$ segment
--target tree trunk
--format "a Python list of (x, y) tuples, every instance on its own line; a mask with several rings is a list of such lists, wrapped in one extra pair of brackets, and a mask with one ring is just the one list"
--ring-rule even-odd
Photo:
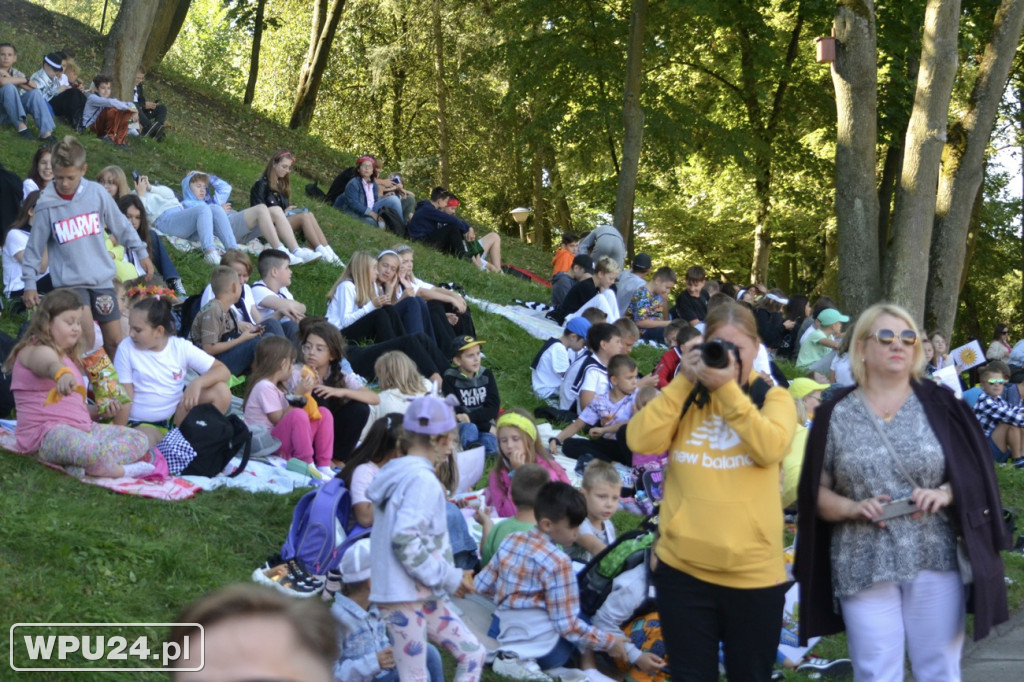
[(329, 12), (327, 10), (328, 0), (317, 0), (314, 7), (313, 26), (309, 51), (302, 69), (289, 124), (291, 129), (308, 126), (314, 115), (318, 93), (336, 32), (345, 4), (345, 0), (334, 0)]
[(432, 15), (434, 46), (434, 62), (435, 92), (437, 111), (439, 165), (440, 175), (440, 184), (446, 188), (449, 184), (449, 147), (447, 117), (447, 89), (445, 80), (444, 57), (444, 38), (441, 7), (441, 0), (432, 0)]
[(633, 0), (627, 53), (623, 108), (624, 135), (622, 152), (621, 169), (618, 176), (618, 184), (614, 214), (614, 224), (628, 244), (632, 238), (635, 197), (640, 153), (642, 149), (644, 113), (640, 105), (640, 97), (642, 86), (642, 67), (648, 0)]
[(993, 25), (963, 119), (952, 128), (943, 156), (942, 172), (939, 177), (933, 236), (930, 252), (925, 320), (931, 326), (948, 335), (952, 329), (956, 318), (958, 292), (963, 266), (967, 235), (974, 198), (981, 185), (986, 151), (1024, 23), (1024, 0), (1002, 0)]
[[(563, 233), (571, 231), (572, 227), (571, 214), (564, 189), (558, 162), (553, 146), (549, 145), (547, 150), (548, 164), (548, 171), (554, 196), (554, 204), (556, 223)], [(551, 244), (550, 230), (545, 241), (541, 241), (542, 248), (549, 248)]]
[(839, 272), (837, 289), (843, 293), (842, 306), (847, 314), (856, 315), (877, 300), (879, 295), (878, 200), (875, 183), (877, 126), (877, 34), (873, 0), (849, 0), (838, 4), (834, 23), (837, 42), (836, 57), (832, 71), (837, 110), (836, 185), (836, 221)]
[[(902, 141), (898, 144), (894, 142), (887, 150), (881, 179), (878, 190), (879, 200), (879, 211), (878, 234), (879, 253), (883, 256), (888, 252), (893, 200), (896, 189), (897, 181), (902, 172), (903, 154)], [(883, 265), (883, 272), (887, 271)]]
[(772, 163), (772, 149), (778, 128), (784, 100), (789, 85), (792, 67), (799, 53), (800, 42), (804, 20), (804, 5), (802, 1), (797, 6), (794, 26), (791, 32), (783, 69), (777, 83), (767, 121), (762, 120), (758, 83), (755, 71), (756, 59), (754, 43), (746, 30), (740, 31), (741, 70), (745, 104), (749, 124), (762, 140), (755, 154), (755, 194), (757, 198), (757, 207), (755, 211), (755, 237), (750, 282), (767, 284), (768, 278), (772, 237), (769, 221), (771, 209), (773, 172)]
[[(543, 157), (539, 149), (535, 147), (532, 151), (532, 186), (533, 208), (532, 214), (533, 222), (533, 232), (538, 235), (549, 228), (545, 227), (547, 220), (545, 208), (545, 202), (543, 182), (544, 171), (543, 162)], [(524, 226), (520, 224), (519, 229), (521, 239), (525, 242)]]
[(946, 134), (950, 99), (957, 69), (960, 0), (928, 0), (925, 15), (920, 65), (913, 108), (907, 130), (901, 179), (897, 191), (893, 225), (894, 239), (889, 260), (894, 266), (887, 289), (888, 299), (906, 308), (919, 323), (924, 321), (926, 289), (922, 284), (922, 273), (926, 273), (935, 213), (937, 180)]
[(174, 43), (184, 22), (191, 5), (192, 0), (160, 0), (145, 49), (143, 53), (142, 63), (147, 69), (160, 62)]
[(256, 12), (254, 21), (249, 73), (243, 100), (243, 106), (251, 108), (258, 79), (260, 53), (264, 22), (266, 0), (257, 0)]
[(143, 51), (149, 38), (152, 24), (159, 4), (148, 0), (124, 0), (121, 4), (120, 8), (107, 39), (101, 73), (109, 75), (113, 78), (112, 97), (131, 102), (135, 78), (137, 70), (142, 61)]

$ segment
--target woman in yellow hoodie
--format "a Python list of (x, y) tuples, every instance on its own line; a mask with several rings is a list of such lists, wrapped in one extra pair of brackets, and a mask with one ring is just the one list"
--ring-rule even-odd
[(704, 341), (725, 341), (736, 349), (726, 349), (724, 368), (710, 367), (704, 362), (698, 340), (684, 348), (678, 374), (652, 402), (634, 416), (627, 428), (627, 443), (636, 454), (671, 451), (660, 517), (659, 566), (653, 575), (673, 680), (718, 681), (718, 643), (723, 642), (726, 674), (730, 680), (768, 680), (775, 661), (786, 586), (782, 544), (783, 522), (779, 484), (780, 464), (790, 445), (796, 425), (795, 403), (785, 389), (769, 386), (751, 369), (759, 347), (755, 318), (747, 308), (729, 301), (708, 312)]

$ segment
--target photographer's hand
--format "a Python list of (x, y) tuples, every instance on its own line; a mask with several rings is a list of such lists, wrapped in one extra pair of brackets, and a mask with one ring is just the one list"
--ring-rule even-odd
[(698, 347), (703, 343), (703, 339), (698, 336), (693, 339), (680, 348), (680, 362), (678, 371), (688, 380), (692, 383), (696, 383), (698, 379), (697, 374), (697, 370), (698, 366), (702, 366), (701, 359), (701, 352)]
[(722, 386), (732, 381), (737, 381), (739, 368), (738, 364), (734, 355), (731, 353), (728, 354), (728, 364), (722, 368), (715, 368), (709, 367), (700, 360), (697, 370), (697, 379), (709, 392), (713, 392)]

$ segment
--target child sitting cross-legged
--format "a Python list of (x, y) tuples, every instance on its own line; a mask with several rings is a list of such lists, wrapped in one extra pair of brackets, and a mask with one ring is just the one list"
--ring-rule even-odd
[(497, 451), (497, 442), (492, 431), (493, 420), (497, 417), (500, 401), (497, 383), (491, 371), (481, 367), (481, 345), (485, 342), (468, 335), (463, 335), (455, 338), (451, 345), (450, 354), (454, 366), (445, 372), (442, 383), (442, 394), (454, 396), (458, 402), (456, 410), (459, 427), (459, 439), (463, 449), (474, 447), (474, 443), (482, 445), (489, 456)]
[(534, 393), (542, 399), (557, 402), (560, 385), (573, 359), (586, 347), (586, 335), (592, 323), (581, 316), (569, 321), (560, 337), (551, 337), (543, 345), (534, 358), (531, 364), (531, 382)]
[(299, 335), (298, 324), (305, 317), (306, 305), (297, 301), (288, 289), (292, 281), (292, 273), (288, 254), (278, 249), (265, 249), (258, 258), (257, 267), (261, 279), (252, 286), (252, 292), (259, 313), (262, 319), (279, 319), (286, 336), (295, 343)]
[(487, 507), (482, 507), (476, 511), (475, 517), (482, 527), (483, 531), (481, 546), (481, 565), (486, 565), (493, 556), (503, 539), (511, 533), (531, 530), (536, 524), (534, 509), (537, 494), (541, 487), (551, 480), (549, 472), (538, 464), (525, 464), (517, 470), (511, 486), (511, 497), (516, 509), (515, 516), (503, 519), (495, 525)]
[(612, 515), (618, 510), (622, 480), (615, 468), (610, 463), (594, 460), (587, 466), (583, 476), (582, 489), (587, 505), (587, 518), (582, 522), (576, 543), (567, 549), (569, 556), (575, 561), (586, 563), (602, 551), (616, 539), (616, 532), (611, 520)]
[[(338, 643), (341, 655), (334, 667), (333, 677), (336, 682), (398, 682), (400, 678), (396, 666), (393, 644), (388, 634), (387, 623), (375, 604), (370, 601), (371, 582), (370, 539), (356, 541), (343, 555), (340, 565), (342, 588), (334, 597), (331, 612), (338, 626)], [(430, 682), (444, 682), (442, 661), (439, 651), (432, 645), (427, 645), (426, 668)]]
[(497, 604), (499, 651), (493, 663), (494, 672), (515, 679), (541, 679), (541, 672), (566, 665), (578, 647), (608, 652), (615, 658), (626, 659), (625, 640), (622, 634), (597, 630), (580, 618), (579, 589), (570, 559), (558, 545), (571, 546), (576, 540), (579, 527), (588, 514), (584, 495), (565, 482), (548, 482), (538, 491), (534, 511), (537, 528), (511, 534), (503, 540), (493, 558), (476, 577), (474, 583), (478, 593), (492, 597)]
[(549, 456), (540, 444), (536, 425), (528, 415), (516, 409), (512, 409), (502, 414), (497, 421), (497, 434), (499, 453), (498, 461), (490, 473), (486, 495), (486, 500), (498, 516), (505, 518), (516, 514), (517, 508), (510, 494), (512, 479), (525, 464), (538, 464), (548, 471), (550, 479), (568, 482), (568, 478), (563, 468)]
[(334, 442), (334, 428), (333, 417), (330, 410), (291, 406), (287, 397), (288, 387), (304, 397), (310, 395), (318, 380), (310, 375), (301, 376), (293, 387), (289, 387), (287, 383), (293, 380), (293, 366), (297, 358), (297, 352), (293, 344), (285, 337), (267, 337), (258, 343), (252, 372), (249, 378), (249, 389), (244, 404), (245, 423), (265, 426), (282, 444), (278, 454), (285, 459), (296, 458), (309, 465), (308, 474), (329, 479), (335, 473), (331, 470)]
[(265, 329), (261, 326), (238, 320), (233, 313), (234, 306), (242, 297), (242, 284), (236, 269), (226, 265), (219, 265), (212, 271), (210, 283), (214, 298), (200, 309), (191, 327), (191, 338), (194, 343), (226, 365), (233, 375), (241, 376), (247, 373), (253, 362), (257, 345)]
[[(626, 445), (625, 426), (633, 414), (635, 395), (637, 388), (637, 365), (629, 355), (620, 354), (612, 357), (608, 365), (609, 392), (597, 396), (583, 409), (578, 418), (549, 440), (549, 447), (553, 455), (559, 445), (566, 456), (575, 459), (588, 455), (611, 462), (619, 462), (627, 466), (633, 466), (632, 450)], [(589, 433), (595, 440), (570, 438), (585, 426), (591, 427)]]
[(1024, 455), (1022, 451), (1024, 443), (1024, 407), (1011, 407), (1002, 396), (1007, 379), (1008, 369), (1002, 362), (996, 361), (983, 366), (979, 374), (983, 393), (975, 404), (973, 410), (987, 438), (990, 450), (996, 462), (1003, 463), (1010, 459), (1017, 468), (1024, 468)]

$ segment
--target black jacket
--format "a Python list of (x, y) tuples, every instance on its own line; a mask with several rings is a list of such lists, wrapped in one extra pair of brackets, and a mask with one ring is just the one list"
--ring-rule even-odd
[[(950, 516), (960, 523), (968, 556), (972, 564), (974, 582), (968, 589), (968, 611), (974, 614), (974, 639), (981, 640), (993, 627), (1009, 618), (1003, 563), (999, 550), (1009, 548), (1010, 541), (1002, 519), (1002, 505), (993, 463), (985, 437), (970, 408), (946, 388), (930, 381), (912, 382), (912, 387), (943, 450), (954, 500)], [(819, 483), (823, 467), (830, 418), (836, 403), (855, 389), (846, 388), (817, 410), (808, 440), (798, 490), (798, 536), (794, 574), (800, 586), (800, 641), (805, 646), (809, 637), (834, 633), (845, 630), (842, 615), (834, 612), (830, 559), (831, 525), (816, 514)]]

